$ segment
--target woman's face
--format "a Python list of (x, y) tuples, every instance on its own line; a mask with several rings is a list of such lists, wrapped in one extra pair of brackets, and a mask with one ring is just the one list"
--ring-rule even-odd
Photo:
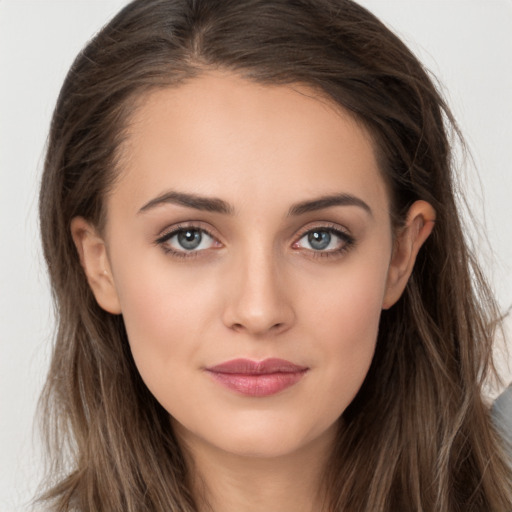
[(135, 113), (123, 151), (119, 180), (107, 201), (107, 222), (103, 240), (88, 252), (105, 266), (104, 285), (93, 287), (100, 304), (109, 311), (123, 315), (134, 360), (146, 385), (172, 418), (176, 431), (185, 441), (237, 454), (266, 457), (291, 453), (315, 441), (330, 438), (337, 420), (356, 394), (366, 375), (374, 352), (381, 310), (394, 302), (389, 275), (393, 243), (387, 191), (367, 132), (348, 115), (302, 86), (261, 86), (232, 75), (216, 73), (197, 78), (182, 86), (153, 92)]

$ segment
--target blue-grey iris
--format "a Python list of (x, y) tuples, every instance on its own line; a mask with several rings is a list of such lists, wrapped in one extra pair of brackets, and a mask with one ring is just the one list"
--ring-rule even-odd
[(314, 250), (322, 250), (328, 247), (331, 241), (331, 234), (327, 231), (313, 231), (308, 234), (308, 241), (311, 246)]
[(200, 244), (202, 240), (202, 233), (198, 230), (185, 230), (178, 233), (177, 238), (178, 242), (180, 246), (187, 250), (192, 250), (197, 248)]

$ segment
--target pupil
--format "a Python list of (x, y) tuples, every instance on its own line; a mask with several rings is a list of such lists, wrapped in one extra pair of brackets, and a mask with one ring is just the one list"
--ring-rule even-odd
[(308, 240), (312, 248), (316, 250), (320, 250), (324, 249), (328, 247), (331, 241), (331, 234), (326, 231), (317, 231), (311, 232), (308, 236)]
[(186, 230), (188, 231), (183, 231), (178, 234), (178, 241), (181, 246), (185, 249), (190, 250), (197, 248), (200, 244), (202, 239), (202, 235), (200, 231), (194, 230)]

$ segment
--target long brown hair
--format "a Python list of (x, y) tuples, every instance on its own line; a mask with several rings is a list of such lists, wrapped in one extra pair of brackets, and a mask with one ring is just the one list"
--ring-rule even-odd
[(50, 450), (49, 478), (43, 499), (52, 510), (102, 510), (125, 512), (196, 510), (183, 454), (174, 436), (166, 413), (142, 382), (131, 356), (122, 317), (108, 314), (98, 306), (88, 286), (70, 235), (70, 219), (81, 215), (101, 229), (104, 222), (103, 200), (114, 184), (125, 130), (139, 98), (153, 88), (177, 86), (209, 69), (225, 69), (262, 84), (304, 83), (350, 112), (367, 127), (378, 149), (380, 167), (391, 189), (394, 224), (399, 225), (412, 201), (423, 199), (432, 204), (437, 213), (436, 227), (419, 255), (411, 279), (399, 303), (382, 314), (375, 357), (361, 390), (342, 416), (337, 443), (328, 466), (326, 481), (331, 511), (482, 511), (512, 511), (511, 471), (482, 396), (482, 384), (492, 370), (491, 350), (496, 306), (464, 237), (456, 204), (451, 145), (458, 132), (454, 120), (427, 72), (401, 41), (367, 10), (348, 0), (136, 0), (123, 9), (78, 55), (63, 85), (53, 117), (40, 196), (41, 233), (57, 311), (58, 327), (50, 370), (41, 402), (41, 413)]

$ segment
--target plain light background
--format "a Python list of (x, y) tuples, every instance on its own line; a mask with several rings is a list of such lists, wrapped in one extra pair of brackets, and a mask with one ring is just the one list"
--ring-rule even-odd
[[(122, 0), (0, 0), (0, 512), (16, 512), (25, 510), (41, 475), (40, 444), (33, 430), (35, 406), (46, 372), (53, 325), (51, 299), (41, 253), (37, 222), (37, 194), (50, 118), (59, 89), (72, 60), (87, 40), (127, 2)], [(467, 184), (470, 209), (480, 225), (476, 244), (504, 312), (512, 305), (512, 58), (512, 0), (361, 0), (364, 4), (399, 34), (442, 83), (444, 92), (462, 128), (474, 157), (475, 166), (468, 162), (461, 182)], [(475, 226), (468, 221), (468, 231), (475, 232)], [(486, 236), (492, 250), (487, 247)]]

